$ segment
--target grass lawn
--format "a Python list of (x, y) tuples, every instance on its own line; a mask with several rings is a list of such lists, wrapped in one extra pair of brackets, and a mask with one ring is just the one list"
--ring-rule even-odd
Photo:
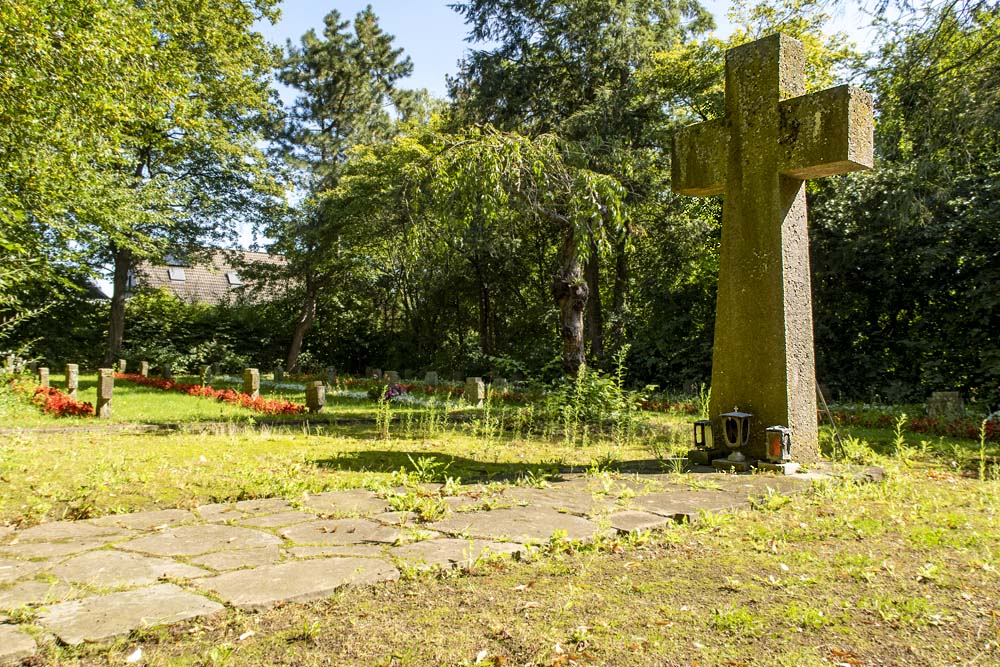
[[(119, 665), (139, 646), (146, 665), (702, 665), (1000, 665), (1000, 484), (991, 461), (997, 445), (860, 428), (835, 450), (842, 459), (883, 465), (888, 474), (882, 483), (825, 485), (792, 499), (777, 495), (754, 510), (672, 527), (662, 532), (583, 545), (556, 543), (545, 553), (523, 560), (480, 563), (461, 575), (408, 573), (396, 584), (345, 591), (322, 603), (283, 606), (257, 615), (231, 611), (209, 621), (140, 632), (109, 646), (70, 649), (47, 644), (40, 664)], [(23, 403), (0, 399), (0, 417), (6, 426), (25, 426), (0, 437), (0, 522), (19, 523), (268, 496), (298, 499), (306, 492), (363, 486), (376, 487), (423, 480), (540, 484), (560, 466), (583, 466), (596, 475), (610, 475), (613, 461), (648, 460), (682, 445), (670, 434), (687, 430), (688, 417), (657, 415), (635, 436), (617, 439), (610, 434), (576, 437), (545, 426), (519, 424), (515, 417), (467, 410), (462, 419), (445, 420), (446, 410), (396, 409), (386, 430), (374, 401), (337, 400), (329, 412), (359, 420), (341, 425), (248, 426), (252, 415), (214, 401), (118, 384), (115, 422), (181, 423), (181, 429), (159, 433), (67, 429), (55, 433), (27, 427), (93, 426), (98, 422), (47, 418)]]

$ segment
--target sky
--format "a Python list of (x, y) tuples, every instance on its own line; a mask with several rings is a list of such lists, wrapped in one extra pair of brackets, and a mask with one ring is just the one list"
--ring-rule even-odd
[[(340, 12), (343, 20), (350, 20), (367, 5), (371, 5), (384, 31), (395, 36), (395, 43), (413, 60), (414, 72), (402, 85), (408, 88), (425, 88), (438, 97), (446, 97), (445, 76), (457, 72), (457, 64), (470, 45), (465, 39), (468, 31), (460, 15), (448, 7), (450, 0), (329, 0), (325, 3), (318, 3), (313, 0), (284, 0), (281, 6), (282, 17), (276, 25), (261, 22), (257, 28), (270, 42), (283, 46), (290, 39), (297, 44), (304, 33), (312, 27), (321, 32), (325, 15), (335, 8)], [(833, 12), (832, 29), (845, 31), (863, 48), (867, 35), (863, 29), (867, 23), (853, 2), (842, 2)], [(726, 16), (730, 5), (729, 0), (702, 0), (716, 18), (718, 37), (725, 37), (732, 31)], [(285, 93), (286, 102), (291, 101)]]

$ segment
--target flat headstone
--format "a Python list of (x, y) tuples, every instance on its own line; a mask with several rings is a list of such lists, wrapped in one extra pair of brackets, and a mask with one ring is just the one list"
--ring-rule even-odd
[(530, 506), (456, 514), (446, 519), (427, 525), (430, 529), (454, 535), (465, 535), (486, 539), (506, 539), (519, 542), (536, 541), (545, 541), (558, 531), (565, 531), (567, 538), (574, 540), (586, 540), (599, 534), (601, 530), (597, 523), (574, 515), (561, 513), (549, 508)]
[(302, 504), (307, 508), (320, 513), (337, 516), (378, 514), (388, 510), (389, 506), (385, 501), (369, 491), (363, 490), (346, 490), (321, 493), (309, 496)]
[(370, 543), (394, 543), (402, 536), (398, 529), (361, 519), (324, 519), (296, 525), (280, 531), (280, 535), (289, 541), (300, 544), (335, 545)]
[(191, 559), (192, 563), (218, 571), (227, 571), (250, 567), (256, 567), (277, 563), (280, 559), (280, 551), (276, 546), (263, 548), (223, 551), (196, 557)]
[(151, 557), (111, 550), (100, 550), (76, 556), (49, 570), (49, 573), (65, 581), (99, 587), (127, 587), (140, 586), (154, 583), (162, 578), (187, 579), (210, 575), (208, 571), (165, 558)]
[(50, 606), (38, 615), (37, 623), (57, 636), (63, 643), (74, 646), (87, 642), (98, 642), (127, 634), (139, 628), (171, 624), (194, 618), (211, 616), (224, 611), (225, 607), (202, 596), (187, 592), (175, 585), (167, 583), (135, 590), (92, 597)]
[(0, 558), (0, 584), (4, 584), (18, 580), (32, 575), (43, 568), (44, 564), (36, 562), (22, 560), (4, 559)]
[(660, 528), (670, 523), (673, 518), (668, 518), (661, 515), (639, 511), (627, 510), (610, 515), (610, 523), (612, 528), (621, 533), (632, 533)]
[(19, 626), (7, 625), (0, 625), (0, 665), (10, 665), (19, 664), (23, 659), (33, 657), (37, 652), (37, 646), (35, 641), (32, 637), (20, 630)]
[(199, 586), (216, 594), (232, 606), (249, 611), (265, 610), (286, 602), (301, 602), (326, 598), (342, 587), (348, 585), (366, 585), (399, 579), (399, 571), (387, 562), (376, 559), (356, 558), (333, 558), (318, 560), (299, 561), (228, 573), (200, 581)]
[(417, 566), (446, 568), (459, 567), (473, 564), (476, 560), (485, 555), (508, 555), (525, 552), (524, 544), (509, 542), (505, 543), (474, 539), (468, 540), (453, 538), (434, 539), (391, 548), (389, 554), (401, 561)]
[(98, 519), (86, 520), (90, 524), (100, 526), (112, 526), (134, 530), (150, 530), (161, 527), (193, 522), (197, 520), (194, 514), (187, 510), (173, 509), (167, 509), (105, 516)]
[(74, 588), (60, 582), (51, 582), (31, 580), (20, 582), (9, 588), (0, 591), (0, 610), (14, 610), (24, 606), (32, 606), (42, 604), (49, 604), (62, 601), (74, 593)]
[(141, 552), (163, 556), (193, 556), (226, 549), (244, 549), (270, 546), (280, 544), (281, 540), (273, 535), (257, 530), (234, 526), (211, 524), (203, 525), (182, 526), (165, 530), (161, 533), (144, 537), (121, 544), (119, 548), (124, 550)]

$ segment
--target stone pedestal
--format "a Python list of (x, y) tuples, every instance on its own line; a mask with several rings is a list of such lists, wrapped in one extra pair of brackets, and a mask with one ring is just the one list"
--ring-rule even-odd
[(471, 377), (466, 379), (464, 391), (464, 400), (471, 405), (479, 407), (483, 405), (486, 396), (484, 380), (480, 377)]
[(325, 405), (325, 384), (321, 381), (313, 381), (306, 384), (306, 404), (310, 413), (319, 413)]
[(70, 398), (76, 399), (77, 395), (79, 380), (79, 368), (77, 364), (67, 364), (65, 368), (66, 386), (66, 392)]
[(424, 383), (433, 386), (439, 385), (439, 380), (438, 373), (434, 371), (429, 371), (425, 374)]
[(244, 370), (243, 377), (243, 383), (242, 392), (254, 398), (260, 397), (260, 374), (258, 369), (254, 368), (249, 368)]
[(143, 377), (148, 377), (149, 373), (149, 362), (144, 360), (140, 364), (140, 375)]
[(40, 367), (38, 370), (38, 382), (39, 386), (44, 387), (49, 387), (49, 369), (46, 367)]
[(109, 368), (98, 369), (98, 377), (97, 398), (96, 413), (98, 418), (107, 419), (111, 417), (112, 411), (112, 399), (114, 384), (114, 370)]

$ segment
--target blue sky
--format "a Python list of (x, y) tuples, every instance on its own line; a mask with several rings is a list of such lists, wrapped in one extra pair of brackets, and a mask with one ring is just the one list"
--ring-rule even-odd
[[(289, 38), (296, 43), (309, 28), (322, 29), (323, 18), (330, 10), (337, 9), (344, 19), (351, 19), (370, 3), (384, 31), (395, 36), (395, 41), (414, 62), (414, 74), (404, 85), (410, 88), (426, 88), (438, 97), (446, 96), (445, 76), (458, 70), (456, 64), (470, 46), (465, 40), (467, 29), (458, 13), (448, 8), (448, 3), (455, 0), (337, 0), (327, 3), (317, 3), (312, 0), (284, 0), (281, 6), (282, 17), (276, 25), (260, 24), (259, 29), (269, 41), (283, 46)], [(861, 46), (865, 46), (865, 39), (860, 27), (866, 23), (852, 2), (846, 2), (834, 11), (833, 29), (847, 31)], [(731, 2), (727, 0), (702, 0), (716, 18), (719, 36), (726, 36), (730, 31), (726, 15)]]

